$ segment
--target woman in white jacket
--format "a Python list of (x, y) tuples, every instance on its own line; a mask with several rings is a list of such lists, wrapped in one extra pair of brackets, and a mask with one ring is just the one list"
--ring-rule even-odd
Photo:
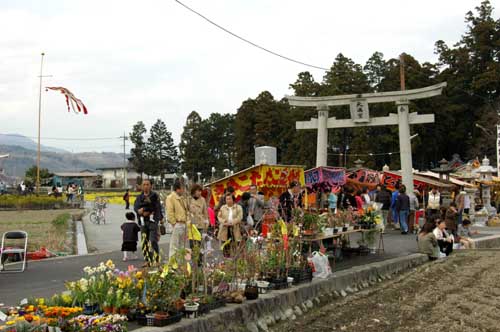
[(453, 246), (454, 240), (453, 235), (447, 233), (446, 228), (445, 230), (446, 225), (444, 220), (438, 219), (436, 219), (436, 221), (437, 227), (433, 230), (433, 234), (434, 234), (436, 238), (441, 252), (449, 256), (453, 250)]

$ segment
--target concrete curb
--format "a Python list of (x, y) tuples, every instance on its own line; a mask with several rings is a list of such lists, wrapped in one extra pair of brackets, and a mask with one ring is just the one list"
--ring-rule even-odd
[(259, 294), (259, 300), (249, 301), (239, 305), (231, 304), (213, 311), (208, 315), (195, 319), (184, 319), (175, 325), (159, 328), (143, 327), (134, 331), (141, 332), (187, 332), (232, 331), (239, 325), (241, 329), (254, 332), (263, 331), (268, 331), (268, 326), (280, 321), (293, 319), (320, 303), (327, 303), (333, 298), (346, 296), (359, 290), (387, 279), (392, 279), (392, 275), (398, 274), (428, 262), (428, 256), (420, 254), (414, 254), (356, 267), (334, 273), (330, 278), (319, 280), (288, 289), (276, 291), (266, 294)]
[(75, 221), (76, 239), (77, 251), (77, 255), (87, 255), (88, 251), (85, 234), (82, 220), (77, 220), (79, 221)]
[(479, 238), (473, 239), (475, 243), (477, 249), (483, 249), (500, 248), (500, 234), (496, 234), (498, 235), (492, 235), (486, 236)]

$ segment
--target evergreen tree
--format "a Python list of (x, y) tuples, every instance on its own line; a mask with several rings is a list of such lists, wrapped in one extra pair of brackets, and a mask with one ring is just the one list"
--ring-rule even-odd
[(132, 131), (129, 135), (130, 140), (134, 146), (131, 148), (129, 161), (132, 165), (135, 170), (140, 174), (142, 180), (142, 175), (145, 171), (146, 161), (146, 148), (145, 135), (147, 131), (143, 122), (139, 121), (133, 126)]
[[(450, 138), (446, 154), (449, 155), (453, 149), (469, 159), (475, 158), (479, 148), (484, 151), (494, 151), (495, 139), (485, 139), (485, 133), (479, 129), (475, 127), (476, 122), (486, 124), (488, 129), (493, 130), (498, 120), (492, 121), (492, 115), (498, 107), (500, 95), (500, 36), (500, 21), (492, 18), (492, 7), (490, 1), (484, 1), (475, 9), (475, 13), (471, 11), (466, 14), (467, 30), (458, 43), (451, 48), (440, 39), (436, 44), (436, 52), (439, 56), (439, 64), (441, 71), (437, 79), (447, 82), (447, 105), (442, 111), (445, 120), (443, 131), (449, 128), (454, 137)], [(449, 121), (452, 116), (456, 121)], [(462, 143), (457, 146), (455, 142)]]
[(235, 153), (236, 157), (235, 164), (236, 170), (240, 170), (248, 167), (254, 163), (254, 149), (256, 137), (255, 129), (256, 123), (256, 116), (255, 112), (257, 103), (252, 99), (247, 99), (241, 105), (236, 114), (234, 126), (235, 130), (234, 134), (235, 146)]
[(289, 85), (290, 88), (294, 90), (294, 96), (308, 96), (313, 97), (319, 95), (321, 90), (321, 84), (315, 81), (313, 76), (308, 71), (304, 72), (298, 73), (298, 77), (295, 83)]
[(352, 59), (345, 57), (341, 52), (336, 58), (330, 70), (325, 75), (323, 79), (323, 84), (324, 88), (321, 90), (322, 95), (328, 95), (355, 94), (365, 93), (370, 90), (368, 80), (360, 64), (356, 64)]
[(153, 125), (150, 130), (150, 134), (146, 150), (147, 163), (146, 164), (146, 171), (149, 175), (156, 176), (162, 176), (168, 173), (175, 173), (178, 171), (179, 161), (177, 149), (174, 143), (171, 132), (168, 131), (164, 122), (159, 118)]
[(209, 178), (211, 175), (211, 168), (214, 167), (218, 175), (221, 175), (224, 169), (236, 170), (235, 167), (235, 116), (232, 114), (226, 114), (212, 113), (209, 118), (202, 121), (201, 129), (201, 134), (203, 145), (203, 150), (206, 154), (205, 158), (202, 162), (201, 172), (205, 178)]
[[(33, 165), (25, 171), (25, 178), (24, 180), (26, 185), (30, 185), (35, 184), (37, 177), (37, 166)], [(54, 174), (50, 172), (47, 168), (40, 168), (40, 181), (43, 183), (54, 176)]]
[(181, 167), (183, 172), (187, 174), (189, 178), (196, 179), (196, 172), (202, 172), (202, 165), (206, 160), (207, 154), (205, 150), (206, 147), (202, 139), (202, 118), (196, 111), (192, 111), (187, 118), (181, 138), (179, 146), (180, 154), (182, 161)]
[(384, 59), (383, 53), (379, 52), (375, 52), (367, 61), (363, 69), (371, 88), (375, 91), (378, 91), (379, 86), (381, 82), (385, 77), (387, 73), (388, 68), (387, 67), (387, 63)]

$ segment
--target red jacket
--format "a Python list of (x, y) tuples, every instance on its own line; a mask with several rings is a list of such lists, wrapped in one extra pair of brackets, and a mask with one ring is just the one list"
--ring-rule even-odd
[(363, 200), (361, 196), (357, 195), (355, 197), (357, 208), (358, 210), (362, 210), (363, 208), (364, 201)]

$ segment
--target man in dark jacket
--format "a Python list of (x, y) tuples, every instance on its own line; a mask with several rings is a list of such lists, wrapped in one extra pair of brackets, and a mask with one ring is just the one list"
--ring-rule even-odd
[[(163, 221), (163, 217), (160, 200), (158, 194), (152, 190), (151, 180), (145, 179), (142, 184), (143, 191), (141, 193), (136, 199), (134, 205), (134, 210), (138, 217), (138, 222), (142, 227), (142, 231), (145, 236), (143, 243), (143, 253), (145, 253), (147, 264), (151, 264), (154, 260), (158, 261), (159, 259), (158, 231), (159, 223)], [(154, 252), (151, 252), (150, 248), (152, 248)]]
[(406, 188), (403, 184), (399, 190), (399, 194), (396, 199), (395, 209), (399, 216), (399, 221), (402, 234), (408, 234), (408, 219), (410, 207), (410, 201), (409, 197), (406, 193)]
[(387, 189), (385, 186), (378, 186), (377, 189), (377, 193), (375, 196), (375, 201), (382, 204), (381, 211), (384, 227), (386, 226), (390, 207), (391, 203), (391, 194)]
[(290, 184), (290, 189), (280, 195), (279, 200), (280, 205), (279, 208), (279, 212), (281, 216), (286, 222), (291, 222), (293, 209), (304, 207), (302, 201), (303, 198), (300, 186), (298, 182), (292, 181)]

